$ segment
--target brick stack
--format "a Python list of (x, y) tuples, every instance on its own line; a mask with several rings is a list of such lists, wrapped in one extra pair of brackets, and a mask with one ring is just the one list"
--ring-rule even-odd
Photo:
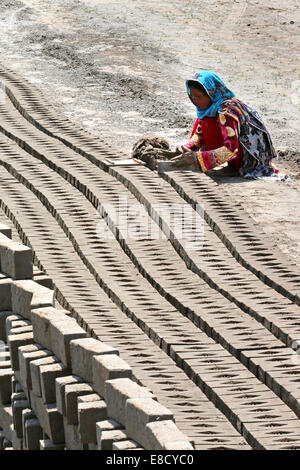
[(12, 241), (6, 227), (0, 227), (0, 403), (0, 450), (112, 450), (149, 449), (153, 450), (176, 449), (193, 450), (192, 445), (175, 424), (173, 414), (166, 408), (159, 404), (151, 391), (133, 381), (131, 368), (119, 355), (118, 350), (98, 340), (89, 337), (67, 310), (55, 308), (54, 291), (45, 286), (51, 286), (51, 281), (42, 273), (33, 280), (32, 252), (30, 248)]

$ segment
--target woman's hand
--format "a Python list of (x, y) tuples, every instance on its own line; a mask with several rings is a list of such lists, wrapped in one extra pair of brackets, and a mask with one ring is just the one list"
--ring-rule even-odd
[(182, 152), (183, 151), (178, 148), (177, 147), (175, 151), (159, 149), (155, 149), (158, 156), (163, 159), (167, 158), (171, 159), (181, 154)]
[(197, 162), (197, 156), (196, 152), (192, 151), (188, 150), (190, 151), (185, 151), (182, 154), (171, 159), (170, 162), (172, 162), (172, 166), (179, 167), (184, 166), (188, 166), (193, 164)]

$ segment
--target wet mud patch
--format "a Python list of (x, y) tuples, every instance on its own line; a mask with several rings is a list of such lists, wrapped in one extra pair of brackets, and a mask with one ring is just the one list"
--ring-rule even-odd
[(291, 175), (293, 179), (299, 180), (300, 178), (300, 152), (299, 152), (292, 150), (280, 150), (278, 153), (282, 163), (287, 168), (291, 171)]

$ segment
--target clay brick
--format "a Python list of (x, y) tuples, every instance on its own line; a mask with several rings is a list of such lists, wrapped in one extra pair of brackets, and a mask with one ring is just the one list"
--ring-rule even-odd
[(99, 432), (107, 430), (117, 430), (124, 429), (124, 426), (120, 423), (112, 419), (108, 419), (108, 420), (101, 421), (96, 423), (96, 433)]
[(53, 364), (39, 365), (40, 375), (41, 393), (44, 403), (54, 403), (56, 400), (55, 379), (61, 377), (70, 375), (71, 371), (64, 366), (63, 363), (58, 362)]
[(13, 450), (17, 451), (18, 450), (23, 450), (23, 438), (19, 438), (17, 435), (16, 431), (14, 429), (12, 424), (11, 426), (11, 441)]
[(133, 440), (123, 440), (125, 441), (114, 442), (112, 446), (112, 450), (118, 450), (122, 451), (131, 450), (143, 450), (143, 448), (138, 443)]
[(111, 354), (119, 354), (117, 350), (105, 344), (98, 340), (91, 338), (85, 338), (83, 339), (75, 339), (70, 342), (70, 346), (72, 369), (74, 374), (78, 375), (88, 382), (92, 382), (92, 358), (94, 355)]
[(101, 400), (90, 402), (78, 402), (78, 415), (79, 431), (81, 435), (82, 442), (85, 444), (90, 443), (95, 443), (95, 445), (97, 441), (96, 434), (96, 422), (101, 421), (107, 419), (107, 407), (105, 401)]
[(6, 369), (11, 367), (11, 361), (9, 360), (2, 361), (0, 358), (0, 369)]
[(24, 326), (17, 326), (19, 327), (14, 326), (14, 327), (10, 329), (9, 335), (17, 335), (22, 334), (29, 333), (33, 332), (32, 326), (30, 325), (26, 325), (28, 326), (22, 325)]
[(38, 419), (36, 418), (30, 418), (32, 419), (27, 419), (24, 426), (24, 432), (26, 443), (26, 450), (40, 450), (40, 441), (43, 437), (43, 430)]
[(15, 372), (19, 370), (19, 366), (18, 349), (19, 347), (34, 343), (33, 333), (29, 332), (28, 333), (18, 334), (12, 334), (8, 336), (8, 344), (10, 352), (11, 358), (12, 368)]
[(58, 358), (57, 358), (53, 355), (49, 355), (49, 356), (39, 359), (34, 360), (30, 362), (30, 372), (31, 378), (32, 390), (36, 396), (41, 396), (41, 391), (40, 370), (40, 366), (54, 364), (58, 362)]
[(8, 238), (11, 239), (12, 237), (12, 230), (10, 226), (0, 223), (0, 233), (4, 235)]
[[(0, 311), (0, 341), (6, 342), (7, 337), (6, 332), (6, 319), (13, 314), (12, 313), (12, 312), (8, 310), (9, 311)], [(0, 289), (1, 291), (1, 286)], [(0, 295), (1, 297), (1, 293)]]
[(97, 448), (97, 444), (91, 443), (90, 442), (87, 446), (87, 450), (91, 451), (95, 451), (99, 450)]
[(101, 398), (98, 394), (94, 393), (95, 394), (85, 395), (79, 396), (77, 399), (78, 407), (80, 403), (86, 403), (93, 402), (101, 400)]
[(23, 410), (28, 408), (29, 404), (28, 400), (14, 400), (12, 397), (12, 401), (13, 421), (14, 429), (18, 438), (22, 438), (23, 437), (22, 418), (22, 414)]
[(128, 436), (124, 430), (109, 430), (105, 431), (100, 431), (97, 435), (97, 446), (98, 450), (112, 450), (114, 442), (115, 443), (116, 442), (128, 440)]
[(12, 377), (12, 381), (11, 383), (12, 387), (11, 392), (12, 394), (17, 393), (24, 393), (24, 392), (16, 376), (16, 374), (14, 371), (14, 375)]
[(62, 415), (58, 411), (55, 404), (44, 404), (41, 398), (37, 396), (32, 392), (30, 392), (30, 402), (35, 413), (44, 431), (54, 444), (62, 444), (64, 441), (64, 429)]
[(0, 406), (0, 419), (1, 427), (3, 428), (4, 434), (7, 439), (11, 440), (11, 431), (13, 423), (13, 419), (12, 408), (9, 404), (5, 406)]
[(55, 451), (60, 450), (64, 450), (64, 444), (53, 444), (53, 442), (49, 439), (41, 439), (39, 442), (40, 445), (39, 450), (48, 450), (46, 451), (53, 450)]
[(106, 399), (108, 410), (108, 416), (114, 419), (119, 422), (125, 426), (126, 420), (126, 415), (125, 408), (127, 399), (138, 398), (153, 398), (154, 397), (152, 393), (144, 387), (141, 387), (131, 380), (126, 378), (120, 378), (122, 379), (117, 379), (106, 381)]
[(48, 276), (46, 275), (41, 274), (37, 275), (33, 275), (33, 280), (37, 283), (49, 289), (53, 290), (53, 283), (52, 279)]
[(168, 420), (173, 420), (173, 413), (162, 405), (150, 398), (134, 398), (126, 401), (125, 410), (126, 415), (125, 419), (126, 427), (126, 431), (129, 437), (139, 442), (144, 448), (149, 449), (149, 442), (145, 430), (145, 426), (150, 422)]
[(95, 393), (91, 386), (85, 383), (81, 384), (69, 384), (65, 385), (65, 399), (66, 413), (67, 423), (73, 425), (78, 425), (78, 408), (77, 397), (84, 395)]
[(31, 321), (33, 328), (33, 333), (35, 341), (44, 347), (48, 349), (52, 350), (51, 345), (51, 338), (50, 327), (51, 323), (55, 318), (66, 319), (67, 317), (62, 313), (58, 310), (53, 307), (43, 307), (45, 308), (31, 309)]
[(83, 338), (87, 338), (87, 333), (77, 324), (76, 320), (68, 317), (66, 317), (65, 321), (61, 322), (56, 319), (52, 322), (50, 326), (51, 342), (51, 349), (54, 353), (63, 363), (67, 367), (71, 368), (71, 363), (70, 342), (73, 340)]
[[(5, 343), (1, 344), (0, 342), (0, 364), (1, 366), (1, 362), (10, 361), (10, 354), (8, 349), (6, 345), (5, 347)], [(3, 345), (3, 350), (2, 348)]]
[(21, 347), (20, 347), (18, 351), (20, 371), (20, 375), (19, 380), (22, 386), (25, 393), (28, 397), (28, 390), (30, 390), (32, 386), (31, 378), (30, 363), (31, 361), (45, 357), (47, 357), (50, 355), (50, 351), (44, 349), (39, 345), (33, 344)]
[(66, 416), (65, 395), (65, 386), (69, 384), (75, 384), (82, 383), (83, 381), (80, 377), (72, 375), (64, 377), (56, 378), (55, 382), (56, 394), (56, 402), (58, 411), (64, 416)]
[(23, 316), (29, 320), (31, 320), (31, 310), (36, 309), (40, 307), (50, 306), (54, 306), (54, 291), (42, 286), (31, 280), (24, 280), (20, 281), (16, 281), (12, 284), (11, 291), (11, 306), (13, 313), (17, 313)]
[(66, 418), (63, 419), (64, 425), (65, 445), (68, 451), (69, 450), (84, 450), (84, 445), (81, 440), (81, 436), (79, 432), (78, 427), (77, 425), (72, 425), (68, 424)]
[(32, 250), (28, 247), (12, 240), (4, 235), (0, 233), (0, 271), (6, 274), (15, 279), (31, 279), (33, 275)]
[(5, 438), (5, 436), (3, 430), (0, 429), (0, 451), (3, 450), (3, 442)]
[(3, 404), (10, 404), (11, 402), (12, 388), (12, 381), (13, 371), (10, 367), (5, 369), (0, 369), (0, 402)]
[(96, 392), (105, 399), (106, 398), (105, 383), (108, 379), (109, 380), (120, 378), (132, 378), (132, 370), (130, 366), (122, 359), (118, 356), (114, 354), (109, 354), (100, 356), (99, 355), (92, 357), (92, 371), (93, 385)]
[(36, 419), (36, 416), (31, 408), (27, 408), (22, 410), (22, 423), (23, 441), (23, 447), (26, 451), (27, 448), (26, 441), (25, 424), (27, 419)]
[(10, 315), (6, 317), (5, 322), (6, 335), (6, 339), (8, 338), (10, 330), (12, 329), (15, 322), (24, 321), (25, 319), (20, 315), (14, 314), (11, 312), (10, 311)]
[(172, 420), (165, 420), (163, 421), (155, 421), (147, 423), (145, 427), (146, 449), (155, 450), (192, 450), (194, 449), (191, 443), (189, 442), (187, 437), (180, 431)]
[(11, 291), (13, 283), (12, 279), (8, 278), (4, 278), (6, 279), (0, 279), (0, 310), (3, 311), (11, 311), (12, 309), (12, 302)]

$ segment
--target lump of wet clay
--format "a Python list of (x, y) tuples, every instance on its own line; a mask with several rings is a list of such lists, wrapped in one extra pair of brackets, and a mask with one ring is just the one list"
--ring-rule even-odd
[(180, 149), (176, 149), (176, 151), (172, 151), (168, 142), (163, 138), (156, 136), (151, 136), (147, 137), (144, 137), (140, 139), (134, 144), (132, 152), (132, 158), (139, 159), (145, 163), (148, 167), (152, 169), (156, 169), (159, 162), (163, 161), (167, 161), (181, 153)]

